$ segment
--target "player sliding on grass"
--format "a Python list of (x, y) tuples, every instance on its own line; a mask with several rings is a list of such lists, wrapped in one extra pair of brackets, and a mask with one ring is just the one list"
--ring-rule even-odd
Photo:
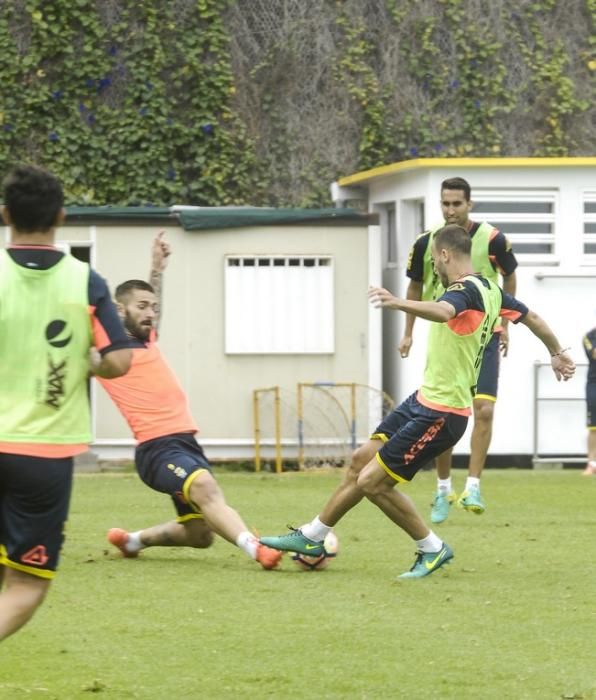
[(177, 519), (132, 533), (116, 527), (108, 532), (108, 540), (119, 549), (125, 557), (136, 557), (141, 549), (152, 546), (185, 546), (205, 548), (212, 544), (214, 532), (239, 547), (266, 569), (276, 568), (282, 556), (280, 552), (267, 548), (250, 532), (238, 513), (227, 504), (221, 490), (211, 473), (209, 464), (200, 446), (194, 438), (197, 428), (190, 413), (186, 396), (155, 342), (160, 308), (161, 278), (171, 251), (161, 232), (153, 241), (152, 255), (151, 284), (140, 280), (130, 280), (118, 286), (115, 294), (119, 312), (132, 342), (133, 356), (130, 372), (122, 381), (100, 381), (127, 421), (138, 443), (135, 452), (135, 465), (141, 479), (151, 488), (171, 496), (178, 515)]
[(367, 442), (354, 453), (352, 462), (343, 481), (314, 520), (284, 536), (260, 538), (263, 544), (281, 550), (313, 555), (322, 553), (324, 536), (365, 496), (415, 541), (417, 550), (414, 566), (398, 578), (403, 579), (425, 577), (453, 558), (453, 550), (425, 525), (410, 499), (395, 488), (398, 483), (410, 481), (421, 467), (458, 442), (466, 428), (484, 350), (500, 315), (525, 325), (541, 340), (550, 352), (552, 368), (558, 380), (573, 377), (575, 365), (544, 320), (490, 281), (472, 273), (470, 253), (472, 241), (464, 228), (450, 224), (436, 233), (432, 248), (433, 264), (446, 290), (436, 301), (413, 301), (396, 298), (383, 288), (370, 288), (368, 297), (378, 307), (400, 310), (434, 322), (429, 333), (426, 367), (422, 386), (384, 419)]

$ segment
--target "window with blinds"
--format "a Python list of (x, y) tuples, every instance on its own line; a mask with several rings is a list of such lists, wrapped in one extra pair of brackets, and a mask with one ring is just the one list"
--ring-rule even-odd
[(591, 261), (596, 262), (596, 191), (584, 192), (583, 203), (583, 254)]
[(555, 223), (556, 191), (499, 191), (475, 190), (473, 194), (474, 207), (472, 213), (472, 218), (477, 221), (486, 221), (504, 233), (510, 241), (516, 256), (554, 256), (555, 238)]
[(322, 256), (291, 255), (259, 256), (229, 255), (225, 259), (225, 350), (227, 354), (258, 353), (334, 353), (334, 273), (332, 257)]

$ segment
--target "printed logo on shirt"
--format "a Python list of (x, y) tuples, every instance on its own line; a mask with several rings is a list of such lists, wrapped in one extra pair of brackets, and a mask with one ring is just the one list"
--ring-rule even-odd
[(72, 338), (72, 332), (67, 336), (67, 323), (62, 320), (54, 320), (47, 325), (45, 333), (48, 343), (53, 347), (58, 348), (62, 348), (69, 344)]
[[(67, 359), (56, 360), (50, 355), (48, 355), (48, 364), (46, 381), (45, 398), (44, 403), (48, 406), (58, 410), (65, 393), (64, 384), (66, 377)], [(72, 334), (68, 329), (66, 321), (58, 319), (52, 321), (46, 326), (45, 335), (48, 344), (54, 348), (59, 349), (66, 347), (72, 341)]]
[(67, 363), (65, 359), (58, 363), (54, 363), (51, 357), (48, 357), (48, 370), (46, 388), (46, 397), (44, 402), (46, 405), (58, 410), (62, 399), (64, 395), (64, 382), (66, 378), (66, 367)]

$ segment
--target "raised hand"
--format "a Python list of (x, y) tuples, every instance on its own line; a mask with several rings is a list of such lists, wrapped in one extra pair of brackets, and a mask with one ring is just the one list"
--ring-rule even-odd
[(152, 271), (162, 273), (167, 265), (167, 259), (171, 253), (171, 247), (169, 243), (165, 238), (165, 231), (161, 230), (156, 236), (153, 241), (151, 254), (152, 266)]

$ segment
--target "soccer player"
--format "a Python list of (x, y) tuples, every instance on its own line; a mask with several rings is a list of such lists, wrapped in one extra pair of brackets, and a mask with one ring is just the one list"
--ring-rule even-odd
[(384, 419), (367, 442), (354, 453), (352, 463), (343, 480), (317, 517), (300, 528), (280, 537), (262, 537), (260, 541), (270, 547), (316, 556), (324, 551), (323, 539), (340, 519), (365, 496), (415, 541), (417, 552), (413, 567), (399, 577), (403, 579), (424, 577), (437, 570), (453, 557), (452, 549), (424, 524), (410, 499), (394, 487), (399, 483), (410, 481), (419, 469), (439, 454), (453, 447), (464, 433), (471, 407), (483, 354), (499, 316), (524, 324), (545, 344), (551, 355), (551, 364), (557, 379), (569, 379), (576, 368), (546, 323), (538, 315), (490, 281), (472, 273), (470, 235), (459, 225), (448, 225), (435, 234), (432, 244), (433, 264), (446, 291), (435, 301), (416, 301), (396, 298), (383, 288), (370, 288), (369, 297), (378, 307), (400, 310), (433, 321), (429, 336), (426, 365), (422, 386)]
[(115, 294), (120, 314), (133, 345), (132, 370), (124, 377), (107, 381), (99, 380), (127, 421), (138, 443), (135, 452), (135, 465), (141, 479), (152, 489), (170, 495), (177, 513), (177, 519), (133, 532), (114, 527), (108, 533), (108, 540), (127, 557), (136, 557), (141, 549), (153, 546), (187, 546), (204, 549), (212, 544), (214, 533), (236, 545), (265, 569), (276, 568), (282, 556), (279, 552), (263, 546), (249, 530), (237, 512), (228, 505), (214, 477), (201, 447), (194, 438), (197, 428), (189, 409), (187, 397), (156, 343), (160, 306), (162, 277), (171, 249), (162, 232), (154, 240), (152, 250), (151, 284), (141, 280), (129, 280), (119, 285)]
[(45, 598), (57, 568), (71, 492), (74, 456), (87, 450), (91, 438), (87, 380), (90, 371), (105, 378), (125, 374), (132, 359), (127, 338), (104, 280), (84, 263), (54, 247), (55, 229), (64, 221), (63, 194), (60, 182), (50, 173), (32, 166), (18, 166), (9, 173), (3, 182), (3, 220), (11, 229), (11, 244), (0, 252), (0, 441), (0, 587), (0, 641), (26, 624)]
[(596, 326), (583, 337), (583, 345), (589, 364), (586, 385), (587, 419), (588, 435), (588, 463), (582, 475), (591, 476), (596, 475)]
[[(433, 267), (431, 253), (432, 240), (437, 230), (448, 224), (457, 224), (467, 230), (472, 242), (472, 270), (497, 284), (501, 274), (503, 290), (514, 297), (516, 290), (516, 273), (517, 262), (506, 237), (490, 224), (474, 222), (469, 218), (473, 205), (470, 186), (464, 178), (456, 177), (442, 181), (441, 190), (441, 207), (445, 222), (418, 237), (410, 253), (407, 270), (410, 281), (406, 294), (406, 299), (417, 300), (437, 299), (444, 290), (439, 278)], [(468, 475), (464, 490), (458, 499), (453, 489), (451, 477), (452, 449), (447, 450), (436, 458), (437, 474), (437, 486), (431, 511), (431, 522), (442, 523), (448, 516), (451, 504), (457, 500), (459, 506), (470, 512), (481, 514), (486, 508), (480, 494), (480, 480), (492, 436), (494, 406), (497, 396), (500, 350), (506, 357), (510, 341), (507, 330), (508, 318), (503, 318), (501, 324), (494, 329), (493, 335), (484, 353), (476, 394), (473, 402), (474, 424), (472, 433)], [(412, 337), (415, 315), (407, 313), (404, 335), (399, 345), (399, 351), (402, 358), (408, 357), (412, 344)]]

